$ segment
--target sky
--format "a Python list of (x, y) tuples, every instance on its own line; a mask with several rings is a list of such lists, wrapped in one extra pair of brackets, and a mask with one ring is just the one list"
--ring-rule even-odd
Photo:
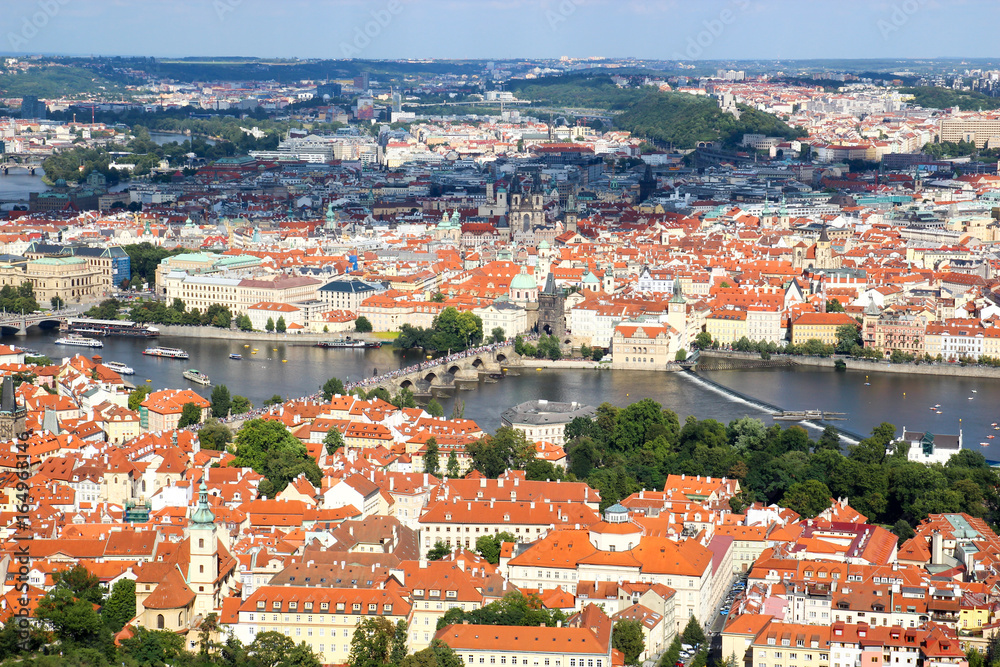
[(1000, 56), (994, 32), (1000, 21), (999, 0), (2, 0), (0, 52), (8, 54), (135, 55), (162, 57), (195, 56), (250, 56), (268, 58), (352, 58), (375, 59), (424, 58), (485, 59), (582, 57), (628, 57), (671, 60), (858, 58), (991, 58)]

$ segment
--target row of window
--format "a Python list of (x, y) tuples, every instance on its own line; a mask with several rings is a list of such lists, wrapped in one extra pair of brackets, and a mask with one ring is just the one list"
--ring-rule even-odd
[[(356, 614), (360, 614), (363, 606), (361, 603), (353, 603), (351, 607), (352, 612)], [(367, 605), (367, 612), (372, 613), (378, 611), (378, 603), (371, 603)], [(303, 610), (307, 612), (311, 612), (314, 606), (312, 601), (308, 601), (303, 604)], [(345, 603), (336, 603), (336, 612), (343, 613), (347, 610)], [(257, 610), (262, 611), (266, 610), (266, 600), (258, 600), (257, 605)], [(272, 603), (272, 609), (276, 611), (281, 611), (282, 607), (282, 602), (277, 600)], [(387, 603), (382, 605), (384, 614), (391, 614), (392, 610), (392, 604)], [(298, 607), (298, 603), (293, 601), (288, 603), (288, 611), (297, 611)], [(329, 610), (329, 602), (321, 602), (319, 605), (319, 611), (325, 611)]]

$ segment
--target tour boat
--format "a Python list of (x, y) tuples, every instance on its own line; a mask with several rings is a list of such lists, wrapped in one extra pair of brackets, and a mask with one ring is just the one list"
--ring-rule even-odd
[(160, 347), (156, 347), (152, 348), (147, 348), (143, 351), (143, 355), (177, 359), (188, 359), (189, 355), (187, 352), (179, 349)]
[(242, 360), (242, 354), (233, 353), (229, 355), (229, 358), (233, 360)]
[(989, 446), (988, 445), (988, 443), (986, 442), (979, 442), (980, 446), (985, 447)]
[(993, 439), (996, 437), (993, 435), (989, 435), (988, 434), (987, 439)]
[(210, 378), (196, 369), (190, 369), (183, 372), (183, 377), (191, 381), (204, 385), (210, 385)]
[(326, 348), (365, 348), (366, 346), (364, 341), (347, 338), (345, 339), (337, 339), (329, 341), (321, 341), (316, 344), (317, 347)]
[(99, 348), (103, 347), (103, 342), (97, 340), (77, 335), (71, 334), (67, 336), (59, 338), (54, 343), (60, 345), (82, 346), (86, 347)]
[(132, 375), (135, 373), (134, 369), (121, 362), (113, 361), (104, 362), (104, 366), (122, 375)]
[(937, 409), (936, 414), (942, 414), (942, 413), (939, 409), (938, 411)]
[(69, 318), (64, 326), (67, 331), (75, 333), (90, 333), (113, 336), (149, 337), (156, 337), (161, 334), (158, 328), (131, 321), (94, 319), (90, 318)]

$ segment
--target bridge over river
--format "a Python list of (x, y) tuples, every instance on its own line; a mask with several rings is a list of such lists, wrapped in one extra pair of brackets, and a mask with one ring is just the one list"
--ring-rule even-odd
[(513, 343), (499, 343), (482, 346), (386, 373), (358, 382), (347, 384), (344, 389), (362, 387), (369, 391), (380, 386), (393, 395), (403, 388), (407, 388), (419, 396), (430, 396), (435, 391), (444, 392), (457, 390), (460, 382), (477, 383), (483, 376), (500, 375), (508, 366), (522, 366), (521, 357), (515, 352)]
[(66, 322), (68, 318), (79, 317), (79, 310), (71, 308), (31, 313), (16, 313), (0, 312), (0, 330), (5, 335), (12, 333), (21, 336), (26, 335), (28, 327), (37, 326), (44, 328), (53, 328)]

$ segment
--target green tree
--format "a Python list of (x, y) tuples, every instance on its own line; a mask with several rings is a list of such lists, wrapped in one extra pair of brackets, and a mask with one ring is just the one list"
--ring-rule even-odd
[(328, 430), (323, 441), (327, 454), (334, 454), (346, 445), (341, 432), (335, 427), (331, 426)]
[(219, 384), (214, 387), (210, 397), (212, 417), (221, 418), (228, 415), (232, 405), (232, 399), (228, 387), (224, 384)]
[(461, 657), (457, 654), (443, 641), (434, 638), (429, 647), (406, 657), (400, 662), (400, 667), (463, 667)]
[(565, 476), (562, 468), (553, 464), (549, 461), (542, 459), (535, 459), (525, 465), (526, 479), (534, 481), (551, 481), (562, 480)]
[(431, 549), (427, 552), (427, 559), (431, 561), (439, 560), (451, 554), (451, 547), (442, 541), (438, 540)]
[(285, 333), (287, 328), (286, 323), (283, 316), (279, 316), (279, 317), (275, 325), (275, 330), (279, 333)]
[(626, 665), (638, 665), (638, 659), (645, 647), (642, 627), (638, 621), (623, 618), (615, 623), (612, 630), (612, 647), (622, 652)]
[(703, 644), (705, 640), (705, 635), (701, 626), (692, 614), (680, 638), (684, 644), (695, 645)]
[(488, 562), (495, 565), (499, 563), (502, 543), (507, 542), (515, 543), (517, 541), (512, 534), (506, 531), (493, 535), (484, 535), (476, 539), (476, 551)]
[(697, 348), (702, 350), (710, 348), (712, 345), (712, 337), (710, 333), (706, 331), (702, 331), (695, 338), (694, 344)]
[(798, 482), (790, 486), (779, 504), (798, 513), (805, 518), (813, 518), (831, 505), (831, 495), (827, 485), (818, 480), (810, 479), (803, 482)]
[(305, 447), (280, 421), (255, 419), (245, 423), (235, 438), (235, 459), (229, 464), (234, 467), (248, 467), (265, 476), (271, 484), (272, 495), (282, 491), (292, 479), (303, 473), (314, 486), (320, 486), (321, 473), (314, 459), (309, 456)]
[(128, 621), (135, 617), (136, 613), (135, 581), (127, 578), (122, 578), (117, 581), (112, 588), (111, 593), (100, 612), (104, 623), (113, 634), (120, 631)]
[(456, 452), (453, 448), (449, 454), (446, 466), (446, 471), (449, 478), (458, 478), (460, 474), (460, 466)]
[(837, 342), (835, 348), (837, 353), (844, 354), (850, 353), (853, 347), (862, 343), (859, 329), (856, 325), (850, 324), (839, 325), (836, 331), (836, 338)]
[(140, 385), (129, 394), (128, 403), (129, 410), (138, 411), (142, 404), (153, 390), (147, 385)]
[(335, 377), (331, 377), (323, 385), (322, 389), (324, 400), (328, 402), (332, 399), (334, 395), (344, 395), (344, 386), (341, 380)]
[(834, 298), (826, 301), (826, 308), (827, 312), (834, 313), (842, 313), (846, 311), (837, 298)]
[(263, 406), (268, 407), (268, 406), (279, 405), (283, 403), (284, 401), (283, 397), (279, 394), (273, 394), (270, 398), (263, 400)]
[(356, 628), (352, 637), (347, 665), (351, 667), (398, 667), (406, 656), (406, 624), (402, 620), (395, 624), (383, 617), (375, 617), (362, 620)]
[(355, 321), (355, 331), (362, 333), (366, 333), (371, 332), (373, 328), (372, 324), (368, 318), (364, 316), (359, 316)]
[(402, 387), (399, 391), (390, 401), (391, 404), (398, 408), (416, 408), (416, 401), (415, 396), (410, 389), (406, 387)]
[(675, 361), (682, 362), (687, 359), (687, 350), (683, 348), (679, 348), (675, 355)]
[(434, 475), (438, 474), (440, 468), (439, 453), (439, 447), (435, 438), (431, 436), (426, 443), (426, 449), (424, 459), (424, 472)]
[(836, 427), (828, 425), (825, 428), (819, 440), (816, 445), (816, 451), (827, 449), (837, 451), (839, 452), (841, 448), (840, 435), (836, 428)]
[(487, 477), (495, 478), (504, 472), (511, 469), (521, 470), (535, 458), (535, 443), (529, 442), (523, 432), (509, 427), (501, 427), (494, 435), (469, 444), (467, 449), (472, 459), (472, 467)]
[(292, 638), (275, 631), (266, 631), (257, 634), (253, 642), (246, 647), (246, 654), (248, 667), (319, 667), (319, 658), (303, 643), (296, 645)]
[(273, 332), (275, 328), (275, 324), (273, 318), (269, 317), (265, 325), (265, 330), (268, 332)]
[(65, 300), (58, 296), (55, 296), (50, 299), (51, 308), (58, 311), (66, 306)]
[(249, 399), (240, 395), (234, 395), (232, 401), (231, 410), (234, 415), (243, 414), (251, 410), (253, 406)]
[(56, 585), (40, 599), (34, 615), (40, 621), (46, 624), (60, 641), (90, 646), (98, 646), (110, 639), (110, 632), (103, 623), (92, 601), (76, 596), (68, 586)]
[(249, 317), (245, 314), (240, 314), (236, 319), (236, 324), (238, 328), (242, 331), (251, 331), (253, 328), (252, 323)]
[(503, 342), (506, 338), (505, 332), (503, 328), (498, 326), (493, 328), (491, 332), (491, 342), (499, 344)]
[(198, 434), (199, 442), (202, 449), (218, 451), (224, 450), (228, 444), (232, 442), (233, 438), (232, 430), (226, 425), (214, 419), (210, 419), (199, 429)]
[(444, 416), (444, 410), (440, 403), (435, 399), (437, 398), (432, 398), (424, 409), (430, 416), (440, 418)]
[(141, 665), (161, 665), (174, 663), (184, 655), (184, 638), (173, 631), (163, 630), (151, 630), (144, 627), (138, 627), (133, 637), (122, 640), (122, 653)]
[(184, 428), (188, 426), (200, 423), (202, 418), (202, 410), (194, 402), (188, 402), (183, 405), (181, 415), (178, 424), (178, 428)]

